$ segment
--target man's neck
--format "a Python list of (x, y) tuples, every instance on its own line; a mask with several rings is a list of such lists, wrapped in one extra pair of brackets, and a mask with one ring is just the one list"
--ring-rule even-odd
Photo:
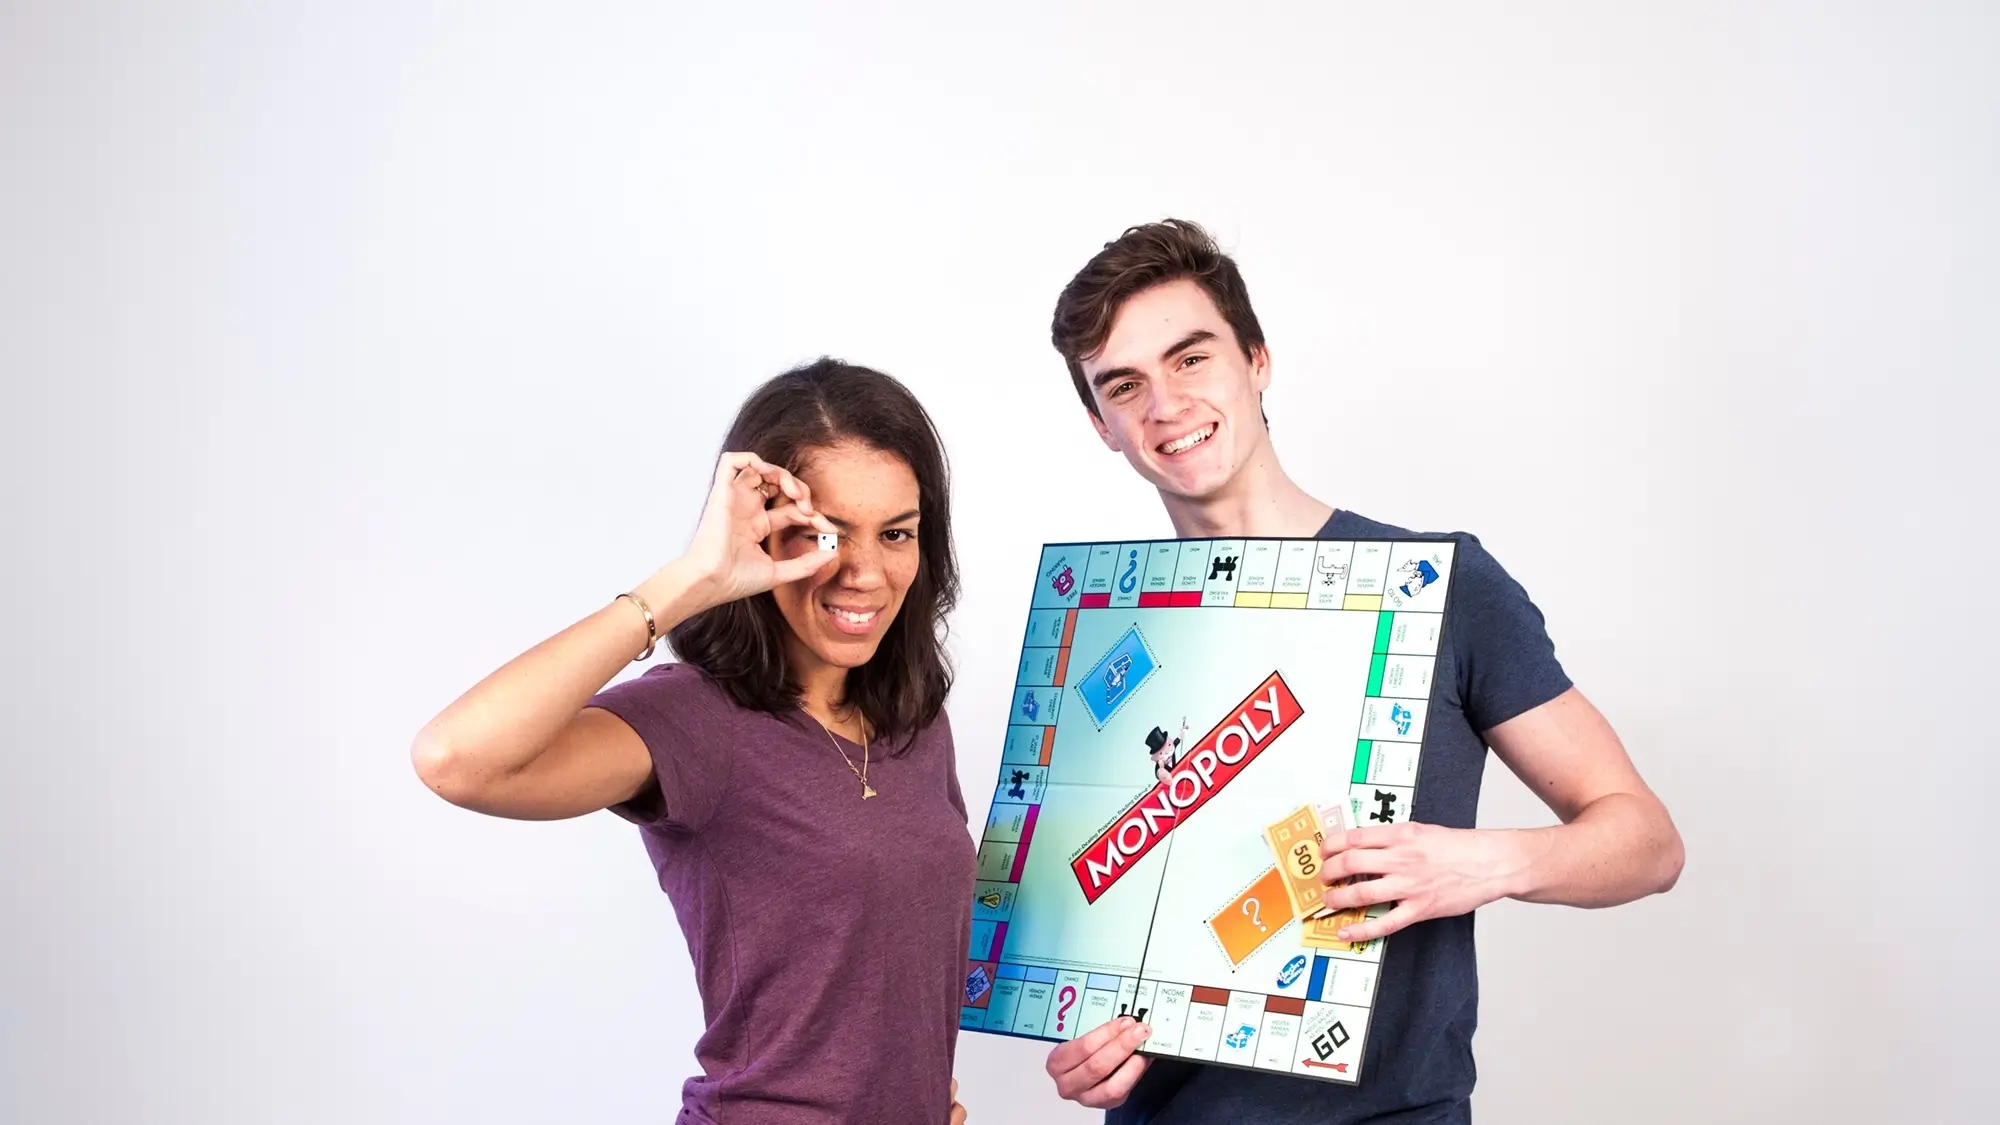
[(1267, 442), (1222, 490), (1210, 496), (1196, 499), (1161, 492), (1161, 497), (1178, 538), (1310, 538), (1322, 528), (1335, 509), (1307, 493), (1286, 475)]

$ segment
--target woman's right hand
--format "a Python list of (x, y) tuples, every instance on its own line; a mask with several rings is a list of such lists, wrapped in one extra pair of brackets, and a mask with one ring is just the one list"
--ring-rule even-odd
[(815, 549), (789, 559), (777, 560), (765, 548), (772, 535), (795, 526), (833, 534), (838, 530), (813, 507), (809, 487), (791, 473), (752, 454), (732, 452), (721, 456), (708, 500), (693, 540), (678, 564), (684, 577), (699, 591), (698, 599), (704, 608), (721, 605), (811, 576), (839, 556), (838, 552)]

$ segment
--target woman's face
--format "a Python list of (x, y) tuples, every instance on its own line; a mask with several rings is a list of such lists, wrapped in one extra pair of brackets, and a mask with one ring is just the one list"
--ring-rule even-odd
[[(853, 441), (809, 452), (798, 476), (810, 489), (814, 506), (840, 530), (839, 561), (804, 580), (776, 587), (772, 596), (792, 631), (792, 657), (802, 676), (809, 676), (816, 666), (851, 670), (871, 659), (897, 615), (918, 572), (919, 487), (914, 473), (900, 457)], [(791, 528), (775, 536), (769, 546), (775, 558), (790, 558), (819, 549), (813, 528)]]

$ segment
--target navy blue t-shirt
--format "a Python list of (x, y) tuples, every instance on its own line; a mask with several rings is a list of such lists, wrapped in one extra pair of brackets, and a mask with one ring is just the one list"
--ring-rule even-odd
[[(1355, 1087), (1158, 1057), (1123, 1106), (1107, 1113), (1107, 1125), (1191, 1125), (1218, 1121), (1251, 1125), (1419, 1125), (1468, 1123), (1476, 1073), (1471, 1044), (1477, 1021), (1478, 987), (1472, 914), (1421, 922), (1388, 938), (1360, 1081)], [(1523, 590), (1470, 534), (1424, 535), (1337, 510), (1317, 536), (1322, 539), (1405, 538), (1449, 539), (1457, 543), (1452, 573), (1451, 616), (1440, 642), (1437, 677), (1411, 819), (1451, 827), (1474, 828), (1487, 747), (1481, 733), (1555, 698), (1572, 686), (1553, 652), (1542, 615)]]

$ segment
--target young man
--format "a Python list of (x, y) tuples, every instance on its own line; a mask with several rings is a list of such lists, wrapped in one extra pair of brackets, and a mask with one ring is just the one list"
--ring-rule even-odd
[[(1616, 905), (1672, 888), (1682, 866), (1682, 845), (1667, 811), (1636, 772), (1613, 729), (1565, 676), (1533, 602), (1472, 535), (1460, 535), (1454, 563), (1456, 615), (1439, 651), (1437, 686), (1412, 822), (1353, 830), (1328, 844), (1324, 878), (1334, 884), (1353, 875), (1379, 876), (1325, 892), (1333, 908), (1394, 901), (1396, 908), (1341, 935), (1357, 942), (1395, 933), (1388, 945), (1361, 1083), (1354, 1087), (1134, 1055), (1150, 1030), (1124, 1016), (1053, 1050), (1046, 1065), (1061, 1097), (1108, 1110), (1107, 1121), (1168, 1124), (1212, 1122), (1402, 1125), (1469, 1122), (1477, 1003), (1473, 910), (1501, 898), (1589, 907)], [(1051, 334), (1099, 437), (1157, 489), (1179, 537), (1345, 539), (1413, 534), (1322, 503), (1288, 478), (1274, 451), (1260, 399), (1272, 378), (1271, 358), (1238, 268), (1197, 225), (1171, 220), (1130, 229), (1085, 265), (1058, 299)], [(1488, 746), (1559, 817), (1560, 826), (1531, 830), (1475, 829), (1477, 799)]]

